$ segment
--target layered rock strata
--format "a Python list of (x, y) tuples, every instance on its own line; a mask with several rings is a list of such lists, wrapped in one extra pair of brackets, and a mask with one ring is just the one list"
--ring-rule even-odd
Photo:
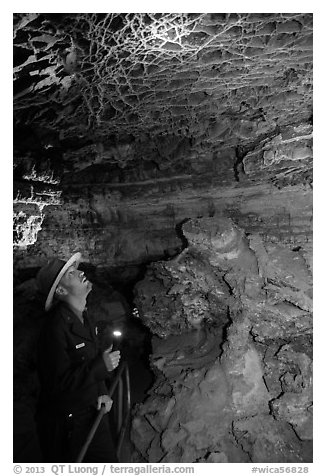
[[(213, 216), (223, 211), (248, 232), (258, 232), (269, 241), (285, 243), (306, 247), (307, 242), (311, 242), (312, 200), (312, 127), (308, 123), (285, 128), (278, 134), (260, 141), (245, 153), (238, 163), (234, 149), (220, 150), (214, 160), (209, 154), (195, 161), (202, 171), (191, 170), (189, 175), (177, 176), (172, 169), (170, 178), (152, 177), (150, 173), (146, 179), (137, 181), (126, 175), (120, 183), (114, 183), (112, 177), (102, 169), (90, 176), (86, 174), (68, 176), (59, 186), (62, 190), (61, 205), (55, 205), (47, 202), (43, 214), (42, 228), (38, 233), (38, 240), (28, 247), (15, 249), (16, 268), (36, 268), (52, 254), (68, 256), (77, 250), (82, 250), (85, 259), (98, 267), (109, 268), (134, 265), (173, 256), (179, 253), (183, 247), (182, 238), (178, 230), (183, 221), (190, 218)], [(17, 190), (22, 189), (23, 184), (17, 184)], [(195, 147), (192, 153), (196, 155)]]

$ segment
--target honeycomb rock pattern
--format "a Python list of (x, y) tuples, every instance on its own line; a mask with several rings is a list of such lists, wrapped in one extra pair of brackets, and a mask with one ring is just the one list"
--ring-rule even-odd
[(135, 147), (146, 160), (150, 155), (148, 139), (171, 136), (176, 145), (187, 139), (212, 144), (233, 144), (250, 142), (280, 126), (307, 120), (311, 115), (312, 87), (312, 14), (262, 13), (200, 14), (180, 13), (160, 14), (154, 13), (73, 14), (14, 14), (14, 62), (15, 96), (14, 107), (16, 124), (32, 125), (44, 141), (47, 134), (70, 145), (73, 140), (75, 153), (85, 156), (85, 148), (97, 150), (99, 159), (124, 166), (131, 160)]

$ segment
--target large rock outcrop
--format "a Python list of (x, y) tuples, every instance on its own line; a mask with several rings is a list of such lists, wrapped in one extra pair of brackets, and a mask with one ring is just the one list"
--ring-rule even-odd
[(312, 335), (311, 272), (300, 249), (264, 241), (260, 235), (246, 233), (229, 218), (217, 217), (191, 220), (183, 225), (183, 232), (189, 246), (175, 259), (153, 265), (142, 282), (138, 284), (136, 298), (141, 318), (158, 337), (153, 339), (152, 366), (158, 378), (146, 401), (137, 410), (134, 417), (132, 438), (141, 457), (147, 461), (176, 462), (246, 462), (311, 462), (312, 421), (311, 342)]

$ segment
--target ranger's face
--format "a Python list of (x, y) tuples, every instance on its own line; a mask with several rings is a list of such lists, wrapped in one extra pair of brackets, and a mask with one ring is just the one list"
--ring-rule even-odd
[(87, 296), (90, 291), (91, 291), (92, 287), (92, 282), (88, 281), (83, 271), (78, 270), (76, 266), (72, 266), (68, 268), (68, 269), (61, 279), (59, 285), (60, 286), (64, 287), (66, 291), (70, 294), (74, 296), (81, 297)]

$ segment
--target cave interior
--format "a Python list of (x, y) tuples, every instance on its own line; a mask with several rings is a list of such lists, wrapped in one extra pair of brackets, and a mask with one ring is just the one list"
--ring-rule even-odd
[(25, 424), (17, 437), (20, 442), (32, 439), (33, 417), (38, 391), (34, 349), (43, 316), (35, 283), (35, 273), (52, 255), (67, 259), (77, 251), (82, 251), (84, 271), (95, 285), (88, 305), (102, 329), (103, 342), (116, 324), (125, 330), (125, 352), (139, 364), (143, 386), (134, 397), (130, 423), (130, 461), (170, 463), (300, 463), (312, 461), (312, 122), (313, 14), (304, 13), (14, 13), (13, 18), (14, 120), (13, 203), (14, 313), (14, 418)]

